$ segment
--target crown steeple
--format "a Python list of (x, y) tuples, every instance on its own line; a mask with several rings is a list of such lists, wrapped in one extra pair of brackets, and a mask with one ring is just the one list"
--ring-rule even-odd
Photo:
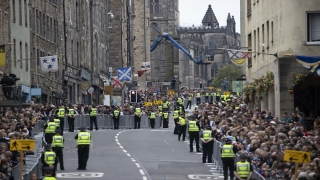
[(214, 27), (219, 26), (219, 24), (215, 15), (212, 9), (211, 5), (209, 5), (208, 9), (202, 21), (202, 25), (205, 26), (209, 26)]

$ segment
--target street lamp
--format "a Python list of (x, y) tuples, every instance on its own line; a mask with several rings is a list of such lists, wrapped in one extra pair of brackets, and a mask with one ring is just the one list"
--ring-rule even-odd
[(114, 18), (114, 15), (111, 11), (107, 14), (110, 15), (111, 18)]

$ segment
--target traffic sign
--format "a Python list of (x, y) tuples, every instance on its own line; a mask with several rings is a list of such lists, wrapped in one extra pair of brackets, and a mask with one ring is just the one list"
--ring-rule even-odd
[(299, 151), (291, 150), (285, 150), (284, 159), (284, 161), (291, 162), (305, 163), (309, 163), (311, 159), (311, 156), (310, 152)]
[(154, 103), (155, 105), (159, 105), (163, 104), (163, 101), (161, 100), (155, 100)]
[(144, 106), (148, 107), (152, 106), (152, 102), (144, 102)]
[(29, 150), (35, 150), (35, 140), (17, 140), (13, 139), (15, 140), (10, 140), (10, 150), (14, 151), (18, 151), (22, 150), (20, 151)]

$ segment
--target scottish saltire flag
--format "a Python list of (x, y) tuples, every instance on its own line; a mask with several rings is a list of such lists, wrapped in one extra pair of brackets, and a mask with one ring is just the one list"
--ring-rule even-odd
[(150, 70), (151, 68), (151, 63), (149, 62), (143, 62), (141, 65), (141, 70)]
[(297, 62), (301, 64), (311, 72), (316, 74), (316, 75), (320, 76), (320, 57), (313, 56), (309, 56), (295, 55)]
[(54, 72), (58, 71), (58, 60), (57, 55), (52, 56), (40, 57), (40, 63), (42, 72), (46, 73), (49, 72)]
[(238, 66), (242, 66), (245, 65), (246, 59), (246, 58), (250, 58), (251, 56), (251, 52), (247, 51), (242, 51), (238, 50), (228, 49), (228, 54), (231, 61), (233, 63)]
[(117, 69), (118, 77), (119, 81), (122, 82), (127, 81), (131, 81), (132, 75), (131, 67), (127, 67), (129, 68), (119, 68)]

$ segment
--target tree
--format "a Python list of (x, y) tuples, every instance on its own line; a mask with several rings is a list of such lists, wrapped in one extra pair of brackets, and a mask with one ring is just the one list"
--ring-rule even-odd
[(232, 89), (232, 82), (241, 77), (241, 68), (235, 65), (231, 64), (227, 64), (226, 66), (218, 69), (218, 73), (217, 73), (215, 78), (214, 81), (214, 87), (219, 88), (217, 87), (221, 87), (222, 83), (223, 83), (225, 78), (226, 78), (229, 83), (229, 91), (233, 90)]

